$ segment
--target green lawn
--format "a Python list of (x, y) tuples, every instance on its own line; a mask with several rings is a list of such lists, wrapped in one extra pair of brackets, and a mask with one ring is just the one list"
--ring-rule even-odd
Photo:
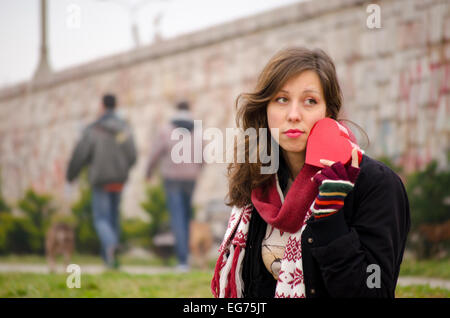
[[(134, 297), (141, 298), (166, 297), (175, 298), (212, 297), (210, 289), (210, 283), (212, 276), (212, 267), (207, 271), (201, 271), (195, 270), (187, 274), (175, 273), (170, 273), (158, 275), (136, 275), (113, 271), (105, 272), (99, 275), (81, 274), (81, 288), (67, 288), (66, 281), (69, 274), (0, 273), (0, 298), (9, 297), (95, 297)], [(400, 276), (423, 276), (450, 279), (450, 259), (440, 260), (419, 261), (405, 260), (401, 266)], [(450, 298), (450, 290), (420, 285), (397, 287), (396, 298), (427, 298), (431, 297)], [(45, 264), (45, 259), (41, 256), (1, 256), (0, 263)], [(164, 264), (160, 259), (141, 259), (126, 257), (122, 257), (120, 262), (124, 265), (137, 265), (160, 266)], [(71, 262), (81, 265), (86, 264), (102, 264), (101, 258), (93, 256), (75, 255)], [(175, 260), (171, 260), (168, 265), (173, 265)]]
[[(423, 260), (417, 261), (410, 259), (404, 259), (400, 269), (400, 276), (411, 276), (432, 277), (446, 279), (450, 279), (450, 258), (438, 260)], [(159, 258), (140, 258), (125, 256), (121, 256), (120, 261), (122, 265), (160, 266), (167, 265), (172, 266), (176, 264), (175, 258), (168, 259), (168, 264), (166, 264)], [(0, 256), (0, 263), (13, 264), (17, 263), (26, 264), (46, 264), (46, 261), (44, 257), (39, 255), (9, 255), (5, 256)], [(85, 264), (103, 264), (100, 256), (75, 254), (71, 259), (71, 263), (82, 265)], [(215, 261), (209, 263), (211, 269), (215, 266)], [(61, 256), (58, 260), (60, 265), (62, 261)]]
[(400, 276), (411, 276), (432, 277), (446, 279), (450, 279), (450, 258), (445, 259), (437, 260), (424, 260), (416, 261), (409, 259), (403, 260), (400, 270)]
[(126, 298), (130, 297), (145, 298), (154, 298), (158, 297), (165, 298), (185, 298), (212, 297), (209, 286), (213, 272), (205, 272), (195, 271), (187, 274), (166, 274), (149, 276), (147, 275), (133, 275), (117, 272), (110, 272), (97, 275), (91, 275), (85, 274), (81, 276), (81, 284), (80, 288), (68, 288), (66, 284), (67, 275), (63, 274), (44, 274), (16, 273), (0, 274), (0, 298), (11, 297), (54, 297), (58, 298), (75, 297), (77, 298), (118, 297)]
[(432, 288), (427, 285), (413, 285), (411, 286), (397, 286), (396, 293), (396, 298), (450, 298), (450, 290), (439, 288)]
[[(133, 275), (117, 272), (109, 272), (98, 275), (82, 275), (80, 288), (69, 289), (66, 284), (67, 275), (61, 274), (40, 274), (16, 273), (0, 274), (0, 298), (13, 297), (47, 297), (66, 298), (70, 297), (85, 298), (119, 297), (124, 298), (130, 297), (143, 298), (185, 298), (212, 297), (210, 290), (211, 272), (194, 271), (186, 274), (166, 274), (150, 276), (146, 275)], [(443, 289), (426, 286), (408, 286), (396, 288), (396, 298), (429, 298), (433, 297), (450, 298), (450, 291)]]
[[(166, 274), (149, 276), (145, 275), (133, 275), (117, 272), (108, 272), (98, 275), (83, 274), (81, 278), (81, 288), (68, 288), (66, 284), (67, 274), (60, 274), (0, 273), (0, 298), (11, 297), (51, 297), (62, 298), (71, 297), (82, 298), (113, 297), (162, 298), (183, 298), (212, 297), (210, 290), (211, 272), (194, 271), (186, 274)], [(450, 298), (450, 291), (443, 289), (420, 285), (412, 286), (397, 287), (396, 298), (429, 298), (433, 297)]]

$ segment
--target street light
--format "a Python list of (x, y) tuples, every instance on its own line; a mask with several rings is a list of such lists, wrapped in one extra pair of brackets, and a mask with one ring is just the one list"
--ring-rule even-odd
[(36, 81), (42, 80), (50, 76), (51, 72), (51, 68), (48, 59), (47, 35), (47, 0), (41, 0), (41, 40), (40, 57), (38, 66), (33, 77), (33, 80)]
[[(47, 0), (40, 0), (41, 18), (41, 34), (40, 32), (41, 42), (39, 63), (33, 76), (33, 81), (41, 81), (46, 79), (50, 76), (52, 72), (48, 58), (48, 53), (47, 32), (48, 28), (47, 13)], [(129, 13), (132, 24), (132, 36), (134, 41), (135, 47), (140, 47), (140, 41), (137, 22), (137, 13), (143, 6), (155, 1), (166, 2), (170, 0), (144, 0), (132, 1), (126, 0), (122, 1), (118, 0), (98, 0), (96, 1), (109, 2), (113, 2), (127, 9)], [(153, 19), (153, 24), (155, 28), (155, 39), (157, 42), (160, 38), (159, 31), (159, 25), (163, 15), (161, 12)]]

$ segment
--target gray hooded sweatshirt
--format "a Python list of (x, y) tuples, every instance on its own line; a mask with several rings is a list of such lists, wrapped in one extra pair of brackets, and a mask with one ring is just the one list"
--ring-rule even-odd
[(75, 148), (67, 170), (67, 180), (70, 182), (76, 178), (84, 166), (89, 165), (89, 181), (92, 186), (102, 186), (115, 183), (125, 183), (128, 177), (129, 170), (134, 164), (136, 160), (136, 150), (133, 136), (130, 128), (126, 122), (118, 117), (113, 111), (108, 111), (100, 118), (84, 130), (82, 137)]

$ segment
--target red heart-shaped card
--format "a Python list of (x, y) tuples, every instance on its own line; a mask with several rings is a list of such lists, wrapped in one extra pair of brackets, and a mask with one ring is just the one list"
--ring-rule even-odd
[(307, 140), (306, 155), (305, 163), (322, 168), (325, 166), (320, 163), (320, 159), (330, 160), (336, 162), (340, 161), (341, 163), (346, 164), (351, 160), (351, 154), (354, 146), (358, 147), (359, 151), (359, 162), (361, 159), (361, 155), (359, 147), (350, 140), (350, 134), (347, 128), (330, 118), (325, 118), (316, 122), (311, 131)]

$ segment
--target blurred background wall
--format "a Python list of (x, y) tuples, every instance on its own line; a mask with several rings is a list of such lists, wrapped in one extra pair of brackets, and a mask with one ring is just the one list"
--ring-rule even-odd
[[(124, 53), (101, 59), (0, 90), (0, 155), (1, 189), (6, 200), (16, 201), (30, 185), (37, 191), (51, 193), (57, 197), (64, 196), (65, 172), (70, 155), (83, 127), (96, 117), (101, 96), (105, 92), (117, 93), (121, 113), (133, 126), (139, 152), (138, 161), (132, 172), (123, 197), (122, 213), (130, 217), (143, 215), (139, 204), (144, 200), (144, 172), (150, 145), (159, 126), (173, 114), (175, 102), (181, 99), (190, 100), (195, 118), (203, 120), (203, 128), (218, 127), (225, 132), (225, 127), (234, 127), (235, 99), (239, 93), (251, 90), (255, 84), (257, 75), (268, 60), (279, 49), (289, 46), (319, 47), (327, 51), (335, 61), (344, 97), (344, 106), (341, 116), (357, 123), (366, 131), (370, 139), (370, 146), (364, 150), (372, 157), (386, 156), (409, 172), (420, 168), (435, 158), (441, 167), (447, 167), (450, 133), (450, 2), (437, 0), (375, 1), (381, 9), (381, 28), (369, 28), (367, 6), (373, 2), (356, 0), (332, 1), (319, 0), (299, 3), (168, 40), (164, 40)], [(227, 191), (226, 164), (210, 164), (204, 169), (193, 202), (202, 209), (212, 200), (223, 201)]]

